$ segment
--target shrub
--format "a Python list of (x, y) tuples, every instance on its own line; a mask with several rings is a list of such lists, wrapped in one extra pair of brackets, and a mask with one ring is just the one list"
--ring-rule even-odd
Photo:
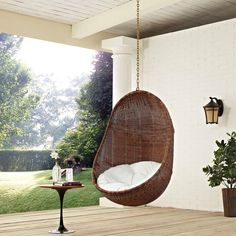
[(231, 134), (226, 134), (230, 137), (229, 138), (226, 143), (223, 139), (220, 143), (220, 141), (216, 141), (218, 148), (214, 153), (213, 164), (212, 166), (208, 165), (207, 166), (203, 168), (203, 172), (210, 178), (208, 178), (209, 186), (214, 187), (218, 186), (221, 184), (228, 188), (235, 188), (236, 186), (236, 132), (232, 132)]
[(54, 160), (50, 157), (51, 151), (52, 150), (0, 150), (0, 171), (30, 171), (43, 170), (50, 169), (52, 168), (54, 164)]

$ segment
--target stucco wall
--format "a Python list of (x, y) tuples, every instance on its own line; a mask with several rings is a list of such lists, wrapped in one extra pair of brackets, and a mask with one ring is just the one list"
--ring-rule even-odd
[[(143, 40), (143, 45), (142, 88), (151, 92), (158, 96), (166, 105), (171, 115), (175, 129), (175, 142), (173, 175), (169, 186), (165, 193), (150, 205), (195, 209), (200, 209), (216, 211), (222, 210), (221, 187), (211, 189), (208, 185), (207, 178), (202, 171), (202, 167), (210, 163), (213, 156), (213, 152), (216, 148), (215, 139), (222, 139), (227, 137), (226, 132), (230, 132), (236, 129), (236, 19), (227, 21), (208, 25), (191, 29), (150, 38)], [(225, 107), (223, 117), (219, 118), (219, 125), (206, 125), (203, 107), (209, 100), (209, 96), (215, 96), (223, 100)]]

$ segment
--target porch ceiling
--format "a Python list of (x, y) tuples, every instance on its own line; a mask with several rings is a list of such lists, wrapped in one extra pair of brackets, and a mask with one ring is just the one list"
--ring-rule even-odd
[[(136, 11), (136, 0), (50, 0), (0, 0), (0, 12), (7, 12), (40, 19), (69, 26), (71, 30), (71, 37), (79, 40), (100, 34), (99, 40), (107, 38), (111, 36), (124, 36), (135, 37)], [(228, 19), (236, 17), (236, 0), (140, 0), (141, 34), (142, 38), (193, 27)], [(3, 20), (0, 13), (0, 21)]]

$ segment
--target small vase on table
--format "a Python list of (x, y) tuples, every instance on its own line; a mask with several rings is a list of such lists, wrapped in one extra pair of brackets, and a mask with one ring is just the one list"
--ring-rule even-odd
[(55, 164), (52, 170), (52, 174), (53, 184), (57, 183), (61, 181), (61, 168), (58, 163), (58, 160), (57, 160), (59, 157), (57, 152), (55, 151), (53, 151), (50, 156), (54, 159), (55, 159)]
[(61, 168), (58, 163), (58, 162), (57, 160), (52, 170), (52, 174), (53, 184), (57, 183), (61, 181)]

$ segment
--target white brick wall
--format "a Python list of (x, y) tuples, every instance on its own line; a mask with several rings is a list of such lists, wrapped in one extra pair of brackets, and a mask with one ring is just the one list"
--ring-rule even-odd
[[(174, 163), (173, 173), (171, 182), (165, 193), (156, 201), (152, 205), (177, 207), (182, 208), (212, 210), (222, 210), (221, 187), (211, 189), (208, 185), (207, 178), (202, 171), (202, 167), (210, 163), (212, 159), (214, 150), (216, 149), (215, 140), (226, 138), (226, 132), (236, 131), (236, 19), (226, 21), (178, 32), (150, 38), (143, 40), (143, 68), (142, 79), (143, 89), (150, 91), (157, 95), (166, 105), (171, 115), (175, 129), (175, 140)], [(219, 125), (206, 125), (205, 120), (203, 106), (209, 102), (209, 96), (215, 96), (223, 100), (225, 107), (223, 117), (219, 118)]]

